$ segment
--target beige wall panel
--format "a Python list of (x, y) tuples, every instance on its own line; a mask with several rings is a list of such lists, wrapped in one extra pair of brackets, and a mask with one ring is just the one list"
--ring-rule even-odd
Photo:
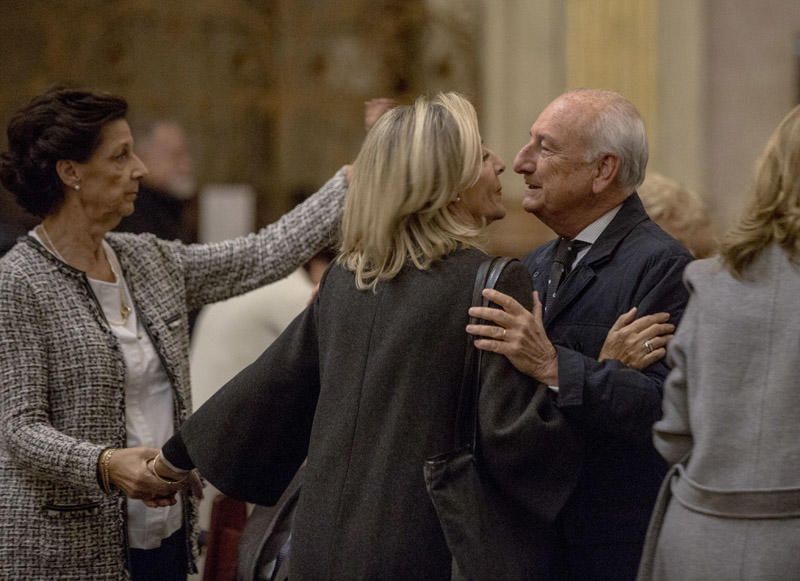
[(504, 186), (504, 197), (508, 212), (506, 218), (490, 227), (490, 250), (499, 254), (519, 256), (553, 236), (552, 232), (532, 216), (524, 212), (521, 207), (523, 184), (521, 177), (512, 171), (514, 156), (527, 140), (529, 130), (536, 117), (549, 102), (564, 90), (564, 67), (563, 2), (559, 0), (481, 0), (482, 39), (480, 52), (482, 99), (480, 114), (484, 139), (506, 161), (507, 169), (501, 180)]
[(659, 3), (658, 73), (659, 81), (658, 140), (648, 168), (658, 171), (687, 186), (707, 200), (708, 119), (706, 94), (708, 80), (706, 46), (706, 3), (695, 0), (670, 0)]
[(637, 106), (645, 121), (653, 150), (657, 150), (658, 136), (658, 0), (566, 0), (566, 81), (569, 88), (587, 87), (612, 89), (623, 94)]
[(363, 138), (363, 102), (368, 99), (383, 96), (395, 97), (402, 103), (407, 103), (420, 94), (446, 90), (457, 90), (473, 97), (479, 94), (477, 52), (478, 21), (477, 0), (348, 0), (280, 0), (281, 60), (280, 72), (279, 167), (280, 182), (289, 188), (317, 185), (340, 165), (354, 159)]
[(798, 67), (793, 45), (800, 30), (800, 0), (709, 0), (708, 31), (708, 127), (709, 160), (708, 183), (713, 211), (723, 228), (733, 223), (740, 213), (750, 182), (755, 161), (774, 128), (797, 101)]

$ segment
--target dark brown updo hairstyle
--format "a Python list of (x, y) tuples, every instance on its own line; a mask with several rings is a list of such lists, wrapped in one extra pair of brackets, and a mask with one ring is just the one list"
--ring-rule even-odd
[(56, 87), (36, 97), (13, 115), (7, 129), (9, 151), (0, 154), (0, 183), (15, 196), (18, 203), (29, 212), (43, 218), (59, 208), (64, 199), (64, 186), (56, 171), (56, 163), (60, 160), (69, 160), (84, 163), (90, 158), (100, 144), (102, 128), (108, 123), (125, 117), (129, 106), (124, 99), (105, 93)]

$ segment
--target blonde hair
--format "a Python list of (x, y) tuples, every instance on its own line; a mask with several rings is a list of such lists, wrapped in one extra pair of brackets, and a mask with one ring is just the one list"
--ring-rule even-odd
[(353, 179), (348, 192), (343, 215), (343, 235), (338, 262), (355, 275), (357, 289), (375, 289), (378, 282), (393, 279), (408, 262), (421, 271), (429, 268), (432, 263), (460, 247), (477, 246), (482, 229), (453, 207), (456, 196), (477, 182), (481, 168), (482, 148), (475, 110), (468, 100), (456, 93), (442, 93), (431, 98), (419, 97), (412, 106), (398, 107), (384, 114), (371, 129), (353, 165)]
[(724, 263), (735, 277), (742, 279), (746, 269), (770, 243), (777, 243), (788, 255), (791, 261), (797, 262), (800, 255), (800, 155), (800, 106), (797, 106), (783, 119), (771, 136), (758, 162), (749, 206), (738, 223), (726, 236), (722, 246), (721, 255)]
[(654, 171), (649, 171), (638, 192), (644, 206), (651, 219), (686, 246), (696, 258), (708, 257), (716, 251), (717, 241), (703, 201), (696, 193), (684, 187), (680, 183)]

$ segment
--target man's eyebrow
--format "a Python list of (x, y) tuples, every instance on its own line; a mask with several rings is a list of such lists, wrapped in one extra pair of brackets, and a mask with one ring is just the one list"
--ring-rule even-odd
[(550, 134), (546, 133), (539, 133), (537, 137), (537, 142), (541, 143), (542, 141), (547, 140), (547, 141), (555, 144), (557, 141)]

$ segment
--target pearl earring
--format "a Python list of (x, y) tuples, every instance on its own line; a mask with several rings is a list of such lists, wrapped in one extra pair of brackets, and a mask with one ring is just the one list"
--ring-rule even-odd
[(461, 200), (461, 196), (459, 195), (458, 194), (455, 201), (458, 202), (462, 201)]
[(73, 186), (74, 190), (79, 191), (80, 189), (80, 185), (78, 184), (74, 184)]

